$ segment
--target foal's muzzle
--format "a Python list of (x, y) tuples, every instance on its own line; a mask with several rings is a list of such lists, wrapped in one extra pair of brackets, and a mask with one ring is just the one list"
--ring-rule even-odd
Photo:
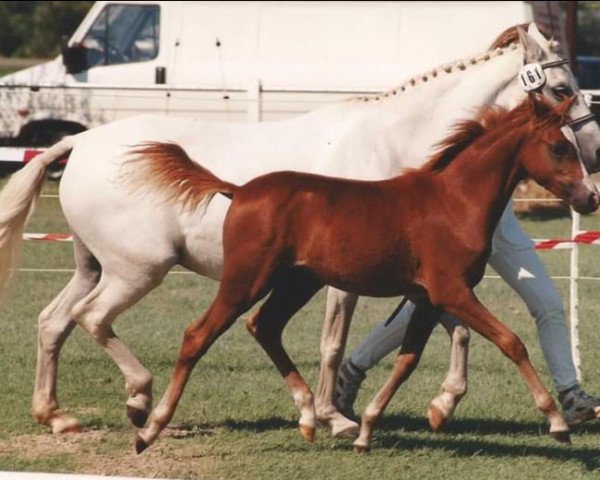
[(570, 202), (569, 202), (578, 213), (585, 214), (591, 213), (597, 210), (600, 205), (600, 195), (595, 185), (590, 188), (584, 185), (583, 185), (575, 189), (571, 196)]

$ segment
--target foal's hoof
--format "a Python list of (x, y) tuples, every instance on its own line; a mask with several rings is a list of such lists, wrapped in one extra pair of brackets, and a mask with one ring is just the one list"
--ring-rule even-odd
[(561, 443), (567, 444), (571, 444), (570, 432), (568, 431), (560, 431), (556, 432), (550, 432), (550, 436), (551, 436), (556, 440)]
[(315, 441), (316, 431), (315, 427), (311, 427), (306, 425), (301, 424), (300, 423), (299, 428), (304, 439), (306, 441), (311, 443)]
[(439, 408), (432, 404), (430, 404), (428, 408), (427, 414), (431, 430), (436, 433), (440, 432), (445, 424), (447, 418)]
[(149, 447), (149, 444), (140, 436), (142, 435), (137, 434), (136, 437), (135, 445), (135, 449), (137, 454), (140, 454)]
[(145, 424), (149, 415), (148, 412), (130, 406), (126, 406), (126, 412), (128, 417), (134, 426), (139, 427), (137, 428), (142, 428)]
[(370, 452), (371, 451), (370, 446), (361, 445), (357, 445), (356, 442), (353, 446), (354, 451), (359, 454), (365, 454)]

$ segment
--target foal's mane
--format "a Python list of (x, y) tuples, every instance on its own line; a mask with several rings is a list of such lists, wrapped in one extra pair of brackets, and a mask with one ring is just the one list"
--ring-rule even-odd
[(435, 145), (438, 150), (422, 168), (421, 170), (436, 174), (442, 171), (460, 154), (482, 136), (500, 126), (507, 128), (508, 121), (512, 125), (523, 122), (529, 119), (531, 115), (529, 102), (527, 98), (520, 105), (511, 110), (495, 105), (481, 109), (476, 118), (458, 121), (452, 129), (452, 133)]

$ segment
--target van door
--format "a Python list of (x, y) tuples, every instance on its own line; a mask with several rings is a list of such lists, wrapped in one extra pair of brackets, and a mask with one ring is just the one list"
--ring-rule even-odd
[(156, 81), (156, 67), (162, 58), (160, 45), (161, 9), (159, 5), (147, 4), (107, 4), (100, 13), (80, 43), (85, 52), (87, 70), (75, 75), (77, 81), (97, 84), (116, 85), (154, 85)]
[(150, 113), (165, 113), (167, 109), (167, 80), (166, 70), (168, 50), (163, 27), (164, 21), (160, 5), (144, 3), (136, 4), (116, 4), (108, 3), (100, 12), (79, 44), (84, 53), (86, 70), (72, 76), (78, 84), (88, 84), (89, 103), (97, 110), (102, 110), (109, 121), (137, 114)]

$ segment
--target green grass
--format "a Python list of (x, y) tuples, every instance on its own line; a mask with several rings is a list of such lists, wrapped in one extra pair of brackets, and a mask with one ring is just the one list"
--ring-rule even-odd
[[(59, 398), (62, 407), (82, 420), (88, 433), (77, 436), (53, 436), (33, 421), (29, 412), (35, 369), (37, 313), (58, 293), (70, 276), (66, 274), (25, 272), (18, 274), (0, 311), (0, 349), (3, 361), (0, 401), (4, 409), (0, 418), (0, 469), (36, 471), (96, 473), (184, 478), (265, 479), (433, 478), (520, 479), (593, 479), (600, 475), (600, 424), (590, 424), (575, 431), (572, 447), (559, 445), (546, 435), (545, 420), (536, 410), (526, 388), (514, 368), (491, 344), (473, 334), (469, 370), (470, 390), (443, 434), (430, 434), (425, 417), (427, 403), (437, 392), (448, 366), (448, 339), (441, 329), (437, 329), (414, 376), (400, 389), (377, 429), (372, 454), (353, 454), (350, 442), (332, 439), (321, 429), (314, 444), (303, 443), (296, 427), (298, 414), (276, 371), (239, 321), (213, 347), (196, 368), (172, 424), (177, 428), (166, 431), (156, 444), (139, 457), (132, 453), (135, 429), (129, 425), (124, 413), (126, 396), (119, 371), (98, 346), (77, 329), (63, 350), (59, 375)], [(163, 284), (116, 322), (116, 330), (155, 375), (155, 394), (158, 399), (167, 385), (185, 326), (208, 307), (215, 293), (216, 283), (196, 276), (169, 276)], [(325, 298), (323, 291), (291, 321), (285, 335), (286, 346), (311, 385), (317, 386), (320, 332)], [(499, 280), (484, 280), (477, 292), (489, 308), (523, 337), (546, 385), (551, 386), (530, 316), (517, 296)], [(599, 359), (600, 332), (596, 325), (598, 309), (597, 281), (581, 282), (580, 313), (584, 386), (600, 395), (600, 377), (595, 366)], [(23, 267), (66, 268), (72, 266), (70, 244), (29, 242), (24, 246)], [(361, 299), (350, 334), (349, 348), (353, 348), (372, 327), (388, 315), (397, 303), (397, 299)], [(41, 199), (27, 232), (62, 232), (67, 230), (56, 199)], [(524, 219), (522, 223), (531, 236), (548, 238), (569, 236), (569, 219), (542, 220)], [(361, 409), (389, 374), (392, 355), (371, 371), (357, 401)], [(596, 247), (581, 247), (581, 275), (598, 275), (600, 264)], [(541, 252), (552, 274), (568, 274), (568, 252)], [(599, 217), (586, 217), (583, 226), (587, 229), (600, 229)], [(567, 281), (556, 281), (563, 296), (567, 298)], [(53, 183), (46, 190), (55, 191)]]

